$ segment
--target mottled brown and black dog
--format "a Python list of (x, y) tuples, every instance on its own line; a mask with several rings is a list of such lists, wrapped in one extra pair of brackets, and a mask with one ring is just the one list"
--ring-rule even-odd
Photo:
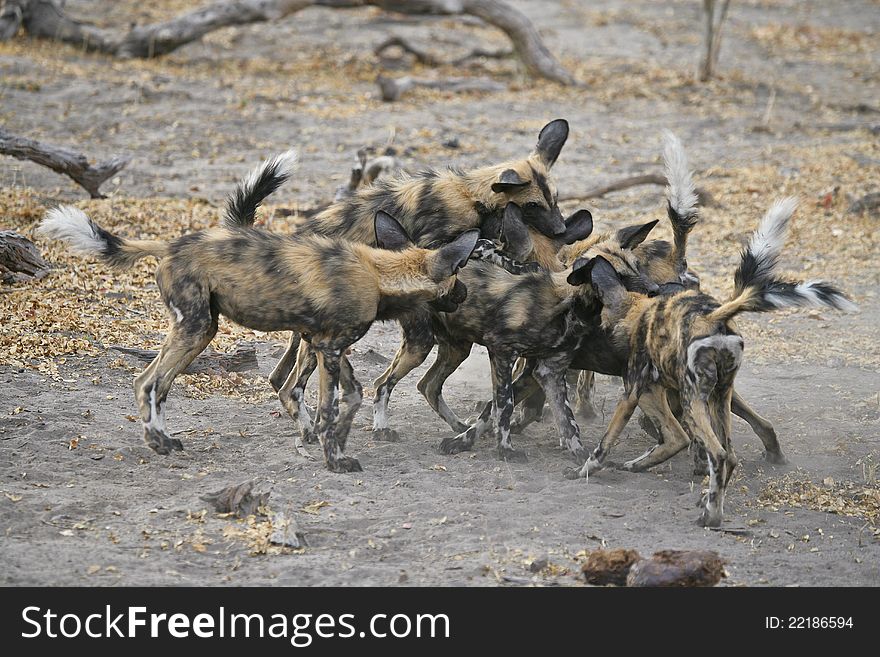
[[(591, 270), (592, 281), (602, 301), (601, 321), (617, 351), (627, 353), (623, 395), (600, 443), (579, 471), (569, 475), (585, 477), (600, 468), (638, 405), (662, 430), (664, 441), (623, 466), (638, 472), (663, 462), (694, 441), (706, 451), (710, 482), (700, 521), (705, 526), (719, 526), (722, 520), (725, 488), (737, 463), (731, 440), (731, 404), (734, 380), (742, 359), (744, 342), (733, 320), (742, 312), (766, 312), (782, 308), (808, 305), (849, 310), (855, 307), (836, 287), (821, 281), (798, 283), (780, 280), (776, 270), (788, 223), (797, 203), (791, 197), (773, 204), (745, 249), (736, 272), (732, 298), (722, 303), (696, 290), (652, 298), (627, 291), (612, 265), (598, 258)], [(667, 392), (674, 391), (680, 400), (681, 412), (678, 419), (669, 408)]]
[[(359, 461), (343, 454), (351, 422), (361, 402), (361, 388), (344, 353), (348, 347), (362, 337), (374, 321), (397, 318), (458, 289), (460, 301), (465, 295), (455, 276), (468, 259), (478, 238), (478, 230), (467, 230), (436, 251), (410, 246), (409, 236), (396, 220), (381, 210), (374, 215), (372, 243), (390, 250), (320, 235), (283, 236), (234, 225), (198, 231), (169, 241), (123, 239), (106, 231), (75, 207), (60, 207), (50, 211), (39, 226), (44, 235), (65, 240), (78, 252), (99, 257), (116, 267), (131, 267), (138, 259), (151, 255), (159, 260), (156, 277), (160, 294), (171, 315), (171, 328), (156, 359), (135, 379), (135, 396), (140, 409), (146, 444), (162, 455), (182, 448), (181, 442), (166, 433), (164, 414), (167, 395), (173, 381), (215, 337), (219, 314), (243, 326), (262, 331), (289, 330), (307, 336), (321, 370), (317, 429), (327, 468), (335, 472), (360, 471)], [(296, 420), (300, 400), (294, 398), (293, 380), (280, 387), (278, 398)], [(344, 411), (340, 414), (338, 387), (342, 384)]]
[[(553, 238), (565, 234), (566, 227), (557, 205), (557, 192), (551, 171), (568, 137), (569, 127), (565, 120), (557, 119), (544, 126), (533, 151), (526, 157), (497, 165), (466, 171), (453, 169), (382, 178), (297, 225), (297, 233), (330, 236), (375, 245), (372, 221), (377, 211), (382, 210), (397, 218), (415, 243), (421, 247), (432, 248), (450, 241), (464, 230), (479, 229), (491, 234), (508, 203), (513, 202), (522, 208), (522, 221), (536, 232)], [(380, 439), (396, 440), (398, 434), (388, 426), (387, 404), (394, 387), (405, 375), (424, 361), (434, 344), (429, 313), (425, 310), (411, 313), (400, 319), (403, 334), (401, 346), (391, 364), (375, 383), (373, 437)], [(255, 206), (269, 193), (289, 176), (289, 168), (283, 167), (258, 169), (230, 201), (225, 222), (230, 226), (246, 226), (253, 223)], [(286, 351), (269, 379), (278, 390), (293, 376), (297, 391), (305, 384), (316, 361), (294, 332)], [(303, 436), (307, 441), (313, 438), (311, 425), (305, 413), (300, 415)]]

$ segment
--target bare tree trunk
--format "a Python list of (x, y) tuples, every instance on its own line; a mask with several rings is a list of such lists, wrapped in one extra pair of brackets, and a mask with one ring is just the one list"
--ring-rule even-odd
[(71, 178), (88, 192), (92, 198), (105, 198), (98, 190), (103, 183), (127, 165), (131, 158), (118, 156), (94, 166), (90, 165), (86, 156), (66, 148), (46, 144), (30, 139), (13, 135), (0, 128), (0, 154), (9, 155), (18, 159), (33, 161)]
[(34, 244), (25, 237), (13, 231), (0, 231), (0, 283), (16, 283), (41, 278), (49, 272), (51, 265), (44, 260)]
[(567, 85), (575, 84), (575, 80), (547, 49), (536, 29), (524, 14), (500, 0), (228, 0), (212, 3), (164, 22), (134, 27), (125, 35), (114, 36), (101, 29), (72, 19), (66, 15), (56, 0), (5, 0), (0, 16), (0, 39), (9, 38), (22, 26), (32, 36), (59, 40), (93, 50), (121, 57), (149, 58), (166, 54), (215, 30), (225, 27), (277, 20), (312, 6), (343, 9), (371, 6), (399, 13), (422, 15), (472, 15), (503, 31), (512, 41), (515, 51), (530, 73)]
[(704, 17), (706, 21), (703, 44), (703, 54), (699, 71), (699, 79), (704, 82), (710, 80), (714, 73), (720, 50), (722, 27), (727, 15), (730, 0), (703, 0)]

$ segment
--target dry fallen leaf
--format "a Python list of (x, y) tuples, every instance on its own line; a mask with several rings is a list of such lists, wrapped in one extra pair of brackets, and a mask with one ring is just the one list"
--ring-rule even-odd
[(324, 507), (331, 506), (329, 502), (321, 500), (315, 500), (310, 502), (301, 508), (300, 511), (314, 515), (318, 514), (320, 509)]

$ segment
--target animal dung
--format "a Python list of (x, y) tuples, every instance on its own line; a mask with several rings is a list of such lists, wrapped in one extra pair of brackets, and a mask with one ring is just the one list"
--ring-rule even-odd
[(595, 585), (613, 585), (622, 586), (626, 585), (628, 573), (633, 565), (642, 559), (640, 555), (636, 550), (621, 548), (617, 548), (609, 550), (599, 549), (589, 553), (586, 561), (581, 568), (587, 583)]
[(635, 549), (616, 548), (608, 550), (600, 549), (589, 552), (582, 566), (582, 572), (587, 583), (595, 585), (610, 585), (636, 587), (681, 587), (714, 586), (726, 575), (724, 567), (725, 562), (715, 551), (691, 551), (669, 550), (657, 551), (650, 559), (643, 559)]
[(716, 586), (725, 575), (724, 562), (715, 551), (691, 551), (663, 550), (655, 553), (652, 557), (633, 564), (626, 578), (626, 585), (632, 587), (703, 587)]

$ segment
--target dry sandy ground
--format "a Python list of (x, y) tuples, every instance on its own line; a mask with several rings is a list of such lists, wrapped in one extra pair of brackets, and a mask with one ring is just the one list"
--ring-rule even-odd
[[(791, 2), (733, 3), (718, 80), (703, 87), (692, 81), (699, 22), (696, 2), (516, 2), (539, 26), (549, 45), (586, 85), (576, 90), (525, 79), (512, 60), (480, 62), (463, 69), (416, 70), (417, 75), (491, 75), (511, 87), (506, 93), (457, 96), (422, 90), (391, 106), (376, 100), (374, 46), (390, 33), (402, 34), (450, 59), (478, 42), (502, 48), (505, 40), (489, 28), (448, 20), (412, 22), (371, 11), (308, 10), (282, 23), (222, 31), (157, 62), (121, 62), (23, 38), (0, 45), (0, 123), (8, 129), (103, 156), (131, 153), (134, 162), (106, 187), (110, 199), (81, 204), (103, 223), (131, 235), (173, 235), (217, 221), (224, 193), (262, 157), (295, 144), (303, 149), (303, 167), (262, 216), (272, 230), (286, 230), (289, 211), (321, 202), (344, 180), (357, 147), (383, 142), (392, 127), (407, 166), (478, 165), (525, 153), (546, 119), (568, 117), (573, 133), (556, 169), (562, 193), (583, 190), (619, 177), (657, 170), (661, 127), (674, 130), (687, 146), (700, 181), (715, 198), (693, 240), (690, 260), (711, 293), (726, 295), (740, 243), (775, 196), (796, 192), (803, 199), (783, 265), (794, 273), (838, 281), (862, 307), (855, 315), (801, 312), (749, 318), (741, 323), (748, 350), (737, 388), (776, 426), (790, 465), (765, 465), (757, 440), (739, 420), (733, 428), (741, 465), (730, 488), (724, 532), (695, 526), (700, 488), (686, 453), (647, 475), (608, 470), (585, 482), (562, 479), (568, 460), (558, 449), (551, 424), (533, 425), (518, 441), (530, 458), (525, 465), (498, 462), (487, 438), (470, 454), (443, 457), (436, 448), (448, 431), (415, 390), (422, 367), (399, 386), (392, 401), (392, 421), (403, 439), (392, 445), (371, 440), (368, 402), (359, 415), (348, 448), (365, 466), (362, 475), (334, 476), (292, 450), (293, 429), (265, 382), (283, 338), (224, 325), (217, 347), (244, 340), (257, 344), (259, 373), (189, 376), (172, 390), (169, 423), (186, 445), (186, 452), (160, 458), (142, 445), (130, 383), (138, 364), (106, 349), (113, 344), (156, 347), (165, 324), (148, 262), (123, 275), (65, 255), (57, 244), (39, 244), (60, 270), (40, 282), (1, 290), (0, 318), (0, 539), (6, 584), (476, 585), (577, 584), (579, 553), (599, 547), (714, 549), (728, 560), (729, 585), (879, 585), (877, 464), (880, 460), (878, 216), (846, 212), (851, 201), (877, 189), (880, 149), (877, 145), (880, 11), (876, 2)], [(48, 170), (7, 159), (0, 161), (0, 227), (30, 232), (46, 205), (82, 199), (81, 191)], [(267, 544), (266, 524), (219, 517), (199, 497), (252, 478), (271, 495), (270, 508), (296, 519), (309, 545), (299, 551)], [(664, 211), (660, 188), (643, 188), (589, 202), (598, 226), (616, 226)], [(451, 405), (465, 415), (489, 394), (485, 351), (477, 350), (446, 386)], [(397, 327), (381, 324), (356, 346), (352, 363), (367, 389), (396, 349)], [(111, 25), (127, 25), (134, 2), (121, 2), (103, 16), (96, 1), (69, 1), (72, 13)], [(650, 441), (633, 421), (616, 455), (620, 460), (644, 451)], [(139, 3), (140, 21), (175, 13), (183, 2)], [(602, 377), (596, 402), (609, 417), (618, 383)], [(601, 436), (601, 420), (582, 426), (590, 446)], [(542, 556), (551, 564), (535, 575), (527, 564)], [(456, 136), (458, 149), (441, 145)]]

